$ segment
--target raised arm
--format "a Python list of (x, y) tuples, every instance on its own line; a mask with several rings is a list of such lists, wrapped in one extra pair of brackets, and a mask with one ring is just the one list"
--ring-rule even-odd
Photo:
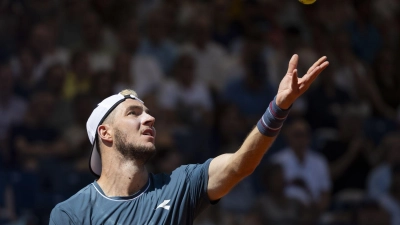
[(250, 133), (240, 148), (234, 153), (221, 155), (212, 160), (209, 169), (208, 193), (210, 200), (215, 200), (219, 199), (225, 195), (241, 180), (252, 173), (259, 164), (262, 158), (273, 142), (290, 107), (297, 98), (303, 94), (317, 77), (329, 64), (326, 57), (322, 57), (315, 63), (310, 68), (307, 73), (301, 78), (297, 78), (297, 70), (298, 56), (294, 54), (289, 63), (288, 70), (281, 82), (276, 97), (271, 103), (269, 107), (257, 126)]

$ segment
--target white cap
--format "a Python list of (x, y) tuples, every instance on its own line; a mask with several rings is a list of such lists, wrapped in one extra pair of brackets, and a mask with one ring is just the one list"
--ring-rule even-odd
[(105, 118), (122, 102), (129, 98), (137, 100), (143, 103), (144, 102), (134, 95), (127, 95), (117, 94), (109, 97), (100, 102), (96, 108), (94, 109), (89, 118), (86, 125), (89, 139), (92, 145), (92, 150), (89, 162), (89, 167), (92, 173), (97, 176), (100, 176), (102, 168), (101, 159), (96, 145), (97, 129), (99, 125), (104, 122)]

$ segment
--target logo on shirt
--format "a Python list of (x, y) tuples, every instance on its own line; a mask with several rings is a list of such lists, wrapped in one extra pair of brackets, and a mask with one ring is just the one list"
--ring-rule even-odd
[(166, 205), (171, 201), (169, 200), (165, 200), (159, 205), (158, 205), (156, 209), (161, 208), (165, 208), (163, 209), (169, 210), (170, 209), (170, 205)]

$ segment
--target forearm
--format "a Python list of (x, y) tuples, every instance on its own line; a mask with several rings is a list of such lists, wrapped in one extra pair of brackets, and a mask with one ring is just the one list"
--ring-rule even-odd
[(233, 156), (231, 160), (235, 163), (230, 164), (237, 167), (238, 172), (246, 175), (252, 172), (258, 165), (265, 153), (273, 143), (276, 137), (279, 133), (289, 113), (290, 104), (286, 109), (283, 109), (277, 105), (276, 98), (269, 104), (269, 106), (264, 114), (258, 122), (256, 127), (252, 130), (239, 149)]
[(274, 141), (276, 137), (269, 137), (261, 134), (256, 126), (250, 133), (243, 143), (239, 150), (232, 155), (231, 159), (231, 163), (230, 165), (237, 174), (241, 174), (244, 176), (251, 174), (259, 164), (265, 154)]
[(261, 134), (256, 127), (250, 133), (238, 151), (232, 154), (224, 154), (217, 157), (212, 160), (209, 170), (210, 178), (208, 186), (208, 193), (210, 200), (216, 200), (228, 193), (231, 189), (233, 187), (244, 178), (252, 173), (259, 164), (263, 156), (273, 142), (274, 137), (268, 137)]
[(264, 115), (259, 121), (256, 127), (252, 130), (239, 149), (234, 154), (226, 154), (219, 156), (212, 161), (210, 165), (209, 172), (211, 179), (210, 179), (208, 192), (210, 199), (215, 200), (223, 196), (236, 184), (241, 180), (252, 173), (259, 164), (262, 158), (273, 142), (281, 127), (289, 111), (280, 109), (272, 102)]

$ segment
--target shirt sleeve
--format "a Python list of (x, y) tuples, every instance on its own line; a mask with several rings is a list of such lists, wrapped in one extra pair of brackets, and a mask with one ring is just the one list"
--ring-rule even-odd
[(49, 221), (49, 225), (73, 225), (75, 224), (69, 214), (64, 210), (57, 206), (52, 210)]
[(208, 185), (208, 172), (210, 163), (212, 159), (208, 159), (205, 163), (201, 164), (194, 164), (188, 165), (184, 168), (186, 175), (186, 181), (189, 185), (188, 186), (188, 191), (190, 198), (190, 202), (194, 210), (194, 215), (195, 217), (200, 213), (208, 206), (212, 203), (209, 198), (207, 189)]

